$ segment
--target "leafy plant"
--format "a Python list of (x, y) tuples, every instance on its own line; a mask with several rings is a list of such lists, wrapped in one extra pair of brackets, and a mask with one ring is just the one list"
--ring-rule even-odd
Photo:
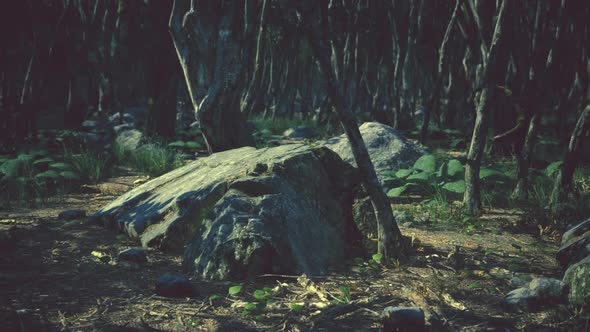
[[(390, 189), (386, 194), (391, 197), (398, 197), (405, 194), (413, 193), (436, 197), (438, 201), (446, 201), (446, 195), (460, 195), (465, 192), (464, 171), (464, 167), (459, 160), (454, 159), (440, 163), (440, 165), (437, 170), (437, 161), (435, 155), (430, 154), (420, 157), (411, 168), (398, 170), (394, 173), (388, 173), (388, 180), (398, 185)], [(492, 182), (501, 182), (506, 180), (508, 177), (501, 172), (492, 168), (482, 167), (480, 170), (480, 180)]]
[(242, 290), (242, 287), (244, 286), (238, 285), (234, 285), (236, 286), (231, 286), (228, 290), (228, 295), (231, 296), (235, 296), (239, 294)]
[(342, 303), (346, 303), (346, 304), (350, 303), (352, 299), (350, 289), (350, 287), (346, 286), (342, 286), (338, 287), (338, 289), (341, 294), (340, 295), (336, 295), (335, 298), (338, 301)]

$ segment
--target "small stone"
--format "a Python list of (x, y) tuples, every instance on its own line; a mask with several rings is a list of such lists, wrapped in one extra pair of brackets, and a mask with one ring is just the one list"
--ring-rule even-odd
[(502, 306), (511, 311), (529, 311), (529, 306), (533, 299), (535, 295), (533, 291), (526, 287), (523, 287), (510, 291), (504, 298), (501, 303)]
[(145, 250), (141, 249), (134, 248), (130, 248), (120, 252), (118, 255), (118, 259), (121, 260), (138, 263), (146, 263), (148, 262), (147, 258), (147, 254)]
[(100, 188), (99, 190), (96, 186), (88, 185), (82, 185), (80, 188), (80, 193), (85, 194), (96, 194), (101, 193)]
[(63, 219), (68, 220), (72, 220), (84, 218), (86, 217), (86, 213), (85, 210), (73, 209), (75, 210), (66, 210), (61, 212), (57, 217)]
[(408, 222), (411, 223), (414, 221), (412, 217), (405, 212), (403, 211), (394, 210), (393, 213), (395, 219), (397, 223), (401, 224), (408, 223)]
[(167, 273), (160, 277), (155, 286), (155, 294), (166, 297), (173, 297), (177, 298), (184, 297), (192, 297), (194, 294), (194, 290), (188, 278), (182, 275), (169, 273)]
[(561, 280), (549, 278), (534, 278), (529, 284), (529, 288), (533, 290), (539, 297), (547, 299), (554, 298), (556, 299), (561, 297), (563, 295), (563, 291), (564, 285)]
[(288, 129), (283, 132), (283, 136), (287, 138), (294, 139), (308, 139), (315, 138), (319, 136), (319, 134), (315, 129), (305, 126), (296, 126), (298, 127), (290, 128)]
[(502, 305), (509, 310), (516, 311), (537, 311), (548, 305), (561, 302), (564, 297), (564, 285), (560, 280), (549, 278), (535, 278), (525, 287), (517, 288), (506, 295), (502, 302)]
[(406, 222), (402, 224), (402, 226), (408, 228), (412, 227), (413, 223), (411, 222)]
[(381, 317), (383, 330), (384, 332), (397, 331), (402, 332), (406, 331), (408, 332), (412, 331), (413, 332), (425, 331), (425, 316), (424, 312), (421, 308), (413, 307), (386, 307), (383, 311)]

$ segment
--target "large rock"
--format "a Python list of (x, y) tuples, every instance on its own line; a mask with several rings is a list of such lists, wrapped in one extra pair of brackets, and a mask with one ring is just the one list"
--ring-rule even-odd
[[(406, 139), (393, 128), (383, 124), (375, 122), (367, 122), (359, 127), (360, 131), (378, 175), (382, 183), (384, 182), (384, 172), (393, 171), (411, 167), (418, 158), (425, 154), (424, 150)], [(356, 167), (356, 163), (346, 135), (343, 135), (325, 140), (322, 144), (335, 152), (345, 161)]]
[(590, 255), (590, 218), (567, 230), (563, 235), (560, 248), (557, 253), (556, 257), (561, 266), (565, 268), (570, 265), (578, 262)]
[(570, 304), (579, 305), (590, 305), (590, 256), (589, 256), (579, 262), (570, 266), (565, 273), (563, 281), (569, 288), (569, 292), (568, 297)]
[(157, 247), (169, 250), (184, 250), (184, 266), (202, 277), (210, 279), (245, 278), (263, 273), (305, 273), (313, 275), (326, 272), (329, 267), (342, 262), (349, 250), (361, 237), (352, 217), (353, 193), (358, 184), (357, 172), (330, 150), (322, 147), (314, 148), (301, 144), (292, 144), (278, 147), (257, 150), (249, 147), (217, 153), (197, 160), (134, 189), (100, 210), (94, 217), (105, 223), (123, 230), (129, 235), (140, 239), (143, 246)]

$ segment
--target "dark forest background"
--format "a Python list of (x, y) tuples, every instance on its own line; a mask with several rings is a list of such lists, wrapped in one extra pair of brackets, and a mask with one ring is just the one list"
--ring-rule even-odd
[[(51, 1), (5, 1), (1, 12), (0, 89), (0, 146), (4, 154), (16, 154), (20, 149), (37, 145), (41, 137), (51, 130), (80, 130), (84, 121), (118, 114), (122, 124), (125, 112), (132, 108), (144, 110), (147, 114), (144, 128), (146, 135), (170, 140), (197, 120), (207, 151), (212, 152), (254, 144), (253, 129), (246, 119), (297, 119), (325, 128), (339, 128), (339, 121), (332, 108), (341, 101), (359, 122), (377, 121), (406, 132), (426, 145), (442, 131), (456, 131), (463, 140), (454, 145), (469, 150), (468, 157), (477, 169), (484, 153), (516, 154), (520, 196), (524, 197), (533, 147), (538, 138), (549, 139), (560, 155), (570, 149), (563, 166), (565, 178), (559, 187), (567, 190), (581, 150), (581, 140), (588, 132), (588, 96), (590, 4), (585, 1), (506, 1), (480, 0), (434, 1), (417, 0), (397, 1), (338, 0), (328, 1), (225, 1), (55, 0)], [(338, 95), (329, 95), (332, 78), (340, 90)], [(476, 185), (466, 177), (468, 193)], [(321, 69), (323, 55), (330, 65)], [(469, 204), (478, 209), (477, 199)], [(326, 67), (334, 73), (327, 76)]]

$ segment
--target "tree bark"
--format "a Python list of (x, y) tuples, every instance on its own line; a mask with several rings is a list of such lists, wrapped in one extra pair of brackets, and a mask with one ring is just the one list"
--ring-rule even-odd
[(553, 211), (559, 210), (569, 194), (574, 192), (573, 184), (572, 184), (574, 172), (579, 162), (583, 141), (590, 128), (590, 105), (587, 105), (580, 115), (570, 138), (569, 144), (564, 158), (563, 163), (555, 180), (550, 202), (550, 206)]
[(243, 100), (242, 103), (242, 112), (247, 115), (252, 114), (253, 108), (259, 104), (255, 101), (260, 98), (261, 90), (263, 63), (263, 53), (264, 33), (269, 9), (268, 0), (263, 0), (260, 17), (259, 30), (257, 35), (255, 59), (253, 72), (251, 80)]
[(437, 113), (437, 109), (439, 106), (439, 95), (442, 85), (445, 72), (444, 71), (448, 61), (447, 50), (453, 27), (456, 21), (458, 10), (461, 4), (461, 0), (456, 0), (455, 6), (448, 24), (442, 41), (439, 50), (438, 63), (434, 86), (428, 103), (424, 110), (420, 134), (420, 143), (425, 144), (431, 115)]
[(517, 184), (511, 196), (513, 199), (522, 200), (526, 199), (528, 197), (529, 179), (529, 169), (532, 155), (536, 139), (540, 119), (540, 115), (536, 114), (530, 118), (525, 138), (520, 151), (517, 151), (518, 154), (517, 159)]
[(311, 0), (300, 3), (298, 9), (303, 24), (303, 28), (310, 41), (314, 56), (318, 65), (326, 80), (327, 86), (327, 92), (335, 108), (337, 114), (348, 138), (363, 181), (372, 203), (377, 221), (378, 231), (378, 252), (382, 254), (384, 258), (398, 257), (402, 254), (403, 239), (393, 216), (389, 201), (382, 189), (355, 119), (352, 113), (345, 103), (341, 88), (331, 64), (330, 55), (330, 46), (327, 40), (324, 24), (325, 20), (320, 7)]
[[(484, 63), (484, 71), (482, 79), (483, 86), (477, 106), (475, 123), (465, 169), (465, 190), (463, 202), (466, 214), (473, 215), (479, 213), (482, 207), (481, 200), (480, 183), (479, 174), (488, 126), (488, 123), (491, 110), (491, 101), (494, 97), (495, 92), (496, 76), (495, 72), (499, 70), (498, 66), (499, 50), (502, 37), (502, 33), (505, 25), (504, 20), (510, 4), (511, 0), (503, 0), (500, 6), (493, 36), (492, 43), (487, 58)], [(485, 44), (484, 39), (481, 44)]]
[(226, 1), (222, 3), (200, 3), (197, 9), (197, 1), (193, 0), (189, 9), (185, 0), (174, 0), (169, 26), (177, 53), (201, 130), (210, 153), (232, 149), (244, 146), (254, 146), (254, 140), (243, 116), (240, 110), (240, 101), (241, 93), (239, 86), (243, 72), (243, 56), (241, 46), (242, 31), (239, 25), (244, 6), (242, 1)]

